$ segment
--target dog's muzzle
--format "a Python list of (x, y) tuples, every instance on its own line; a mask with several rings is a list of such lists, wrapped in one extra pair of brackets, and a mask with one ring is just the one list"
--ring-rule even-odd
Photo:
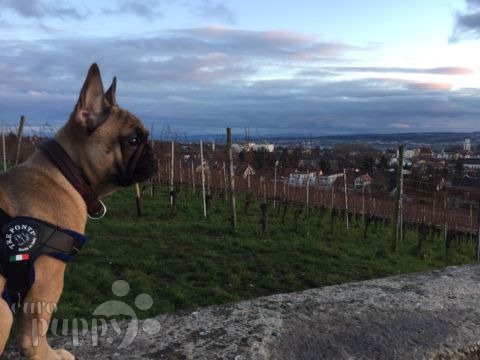
[(126, 169), (116, 176), (116, 182), (121, 186), (128, 186), (138, 182), (142, 182), (150, 178), (156, 174), (157, 170), (157, 162), (152, 147), (148, 143), (144, 142), (137, 149), (133, 155)]

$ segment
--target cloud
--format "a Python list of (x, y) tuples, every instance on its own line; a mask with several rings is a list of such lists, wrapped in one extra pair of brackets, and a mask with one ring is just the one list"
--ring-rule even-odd
[(223, 3), (218, 1), (208, 0), (204, 0), (200, 3), (196, 2), (192, 3), (189, 5), (193, 14), (201, 18), (209, 20), (219, 20), (227, 24), (233, 24), (236, 22), (235, 18), (235, 14)]
[(402, 79), (394, 78), (380, 78), (378, 79), (371, 79), (372, 82), (384, 87), (391, 88), (396, 88), (412, 90), (416, 90), (425, 92), (428, 91), (433, 92), (437, 91), (446, 92), (452, 90), (454, 84), (442, 82), (432, 82), (434, 81), (427, 82), (415, 80)]
[[(114, 75), (118, 76), (117, 92), (119, 103), (133, 111), (148, 124), (153, 123), (158, 132), (165, 125), (172, 125), (189, 134), (219, 132), (228, 126), (238, 130), (248, 127), (270, 135), (279, 134), (324, 134), (392, 131), (392, 124), (405, 124), (410, 131), (421, 130), (477, 130), (477, 120), (480, 116), (480, 92), (474, 89), (452, 90), (449, 84), (427, 80), (417, 81), (389, 78), (391, 72), (439, 75), (451, 75), (469, 73), (468, 69), (454, 67), (427, 69), (348, 67), (339, 66), (349, 54), (360, 50), (351, 44), (322, 42), (313, 36), (280, 30), (260, 31), (241, 30), (223, 27), (169, 30), (149, 36), (129, 38), (65, 39), (26, 41), (10, 41), (0, 38), (0, 121), (15, 122), (20, 114), (26, 114), (28, 123), (61, 122), (67, 118), (76, 100), (89, 65), (94, 61), (100, 65), (106, 87)], [(325, 76), (297, 76), (312, 70), (325, 72)], [(379, 73), (378, 79), (370, 75), (369, 68)], [(353, 71), (363, 76), (347, 76)], [(330, 73), (345, 75), (341, 77), (329, 76)], [(407, 127), (397, 127), (398, 132)]]
[(77, 20), (81, 20), (85, 17), (78, 10), (62, 1), (25, 0), (0, 0), (0, 5), (3, 9), (7, 9), (22, 17), (41, 19), (49, 17), (55, 17), (65, 19), (69, 18)]
[(161, 8), (161, 0), (145, 0), (141, 1), (131, 0), (116, 0), (116, 7), (110, 8), (105, 8), (102, 10), (102, 14), (110, 16), (120, 14), (130, 14), (146, 19), (150, 21), (157, 19), (162, 16)]
[(479, 9), (480, 7), (480, 0), (466, 0), (466, 2), (469, 8), (472, 9)]
[(326, 71), (345, 72), (351, 72), (362, 73), (366, 72), (371, 73), (387, 73), (410, 74), (425, 74), (446, 75), (450, 75), (454, 76), (459, 75), (470, 75), (475, 72), (473, 69), (464, 67), (448, 67), (426, 68), (413, 68), (391, 67), (323, 67), (322, 71), (328, 70)]
[(198, 18), (209, 21), (215, 20), (227, 24), (235, 24), (235, 15), (221, 0), (204, 0), (200, 1), (186, 0), (145, 0), (141, 1), (131, 0), (116, 0), (110, 3), (99, 10), (93, 10), (85, 8), (86, 4), (82, 4), (85, 9), (81, 10), (67, 1), (61, 0), (0, 0), (0, 5), (2, 10), (6, 10), (26, 19), (37, 19), (56, 18), (82, 21), (86, 19), (87, 15), (116, 16), (120, 14), (125, 15), (131, 15), (151, 21), (155, 20), (163, 16), (163, 11), (168, 11), (176, 7), (188, 12)]
[(474, 38), (480, 37), (480, 0), (466, 0), (467, 10), (464, 12), (457, 12), (455, 15), (455, 25), (451, 36), (450, 41), (454, 42), (459, 41), (463, 39)]
[(390, 123), (388, 126), (395, 129), (407, 129), (411, 128), (411, 125), (403, 123)]
[(235, 30), (223, 27), (209, 27), (166, 31), (153, 36), (134, 38), (72, 39), (57, 39), (30, 41), (14, 41), (0, 40), (0, 90), (16, 94), (34, 91), (55, 93), (72, 91), (72, 84), (81, 82), (86, 67), (92, 62), (109, 65), (118, 75), (122, 74), (122, 80), (133, 84), (133, 88), (148, 87), (154, 89), (167, 88), (197, 87), (247, 84), (254, 81), (257, 77), (270, 71), (290, 72), (292, 68), (296, 68), (307, 60), (295, 60), (301, 55), (308, 54), (308, 63), (317, 63), (326, 60), (339, 59), (353, 47), (346, 44), (318, 42), (315, 37), (284, 31), (259, 31)]
[[(62, 73), (64, 82), (71, 81), (73, 76), (82, 74), (86, 63), (90, 61), (109, 63), (126, 75), (127, 81), (165, 84), (179, 86), (201, 86), (216, 84), (222, 84), (226, 81), (250, 81), (264, 71), (289, 72), (306, 62), (318, 64), (326, 60), (341, 59), (352, 47), (346, 44), (317, 42), (314, 37), (283, 31), (258, 31), (234, 30), (222, 27), (203, 28), (166, 31), (151, 37), (129, 38), (122, 39), (110, 38), (91, 40), (87, 39), (43, 40), (32, 42), (0, 41), (0, 61), (12, 68), (23, 72), (26, 77), (56, 78), (55, 72)], [(87, 57), (79, 57), (78, 54), (91, 54)], [(19, 81), (17, 86), (22, 86), (23, 82)], [(38, 80), (31, 83), (42, 83)]]
[(173, 7), (179, 7), (183, 10), (188, 12), (198, 18), (209, 21), (215, 20), (227, 24), (235, 24), (235, 15), (222, 1), (214, 0), (204, 0), (200, 1), (188, 0), (179, 1), (179, 0), (168, 1), (164, 0), (146, 0), (142, 1), (132, 0), (116, 0), (113, 7), (103, 8), (102, 15), (117, 15), (119, 14), (132, 15), (143, 18), (150, 21), (157, 19)]
[(271, 58), (286, 57), (292, 60), (298, 59), (299, 60), (328, 59), (339, 58), (345, 55), (348, 51), (359, 50), (354, 46), (339, 42), (323, 42), (319, 41), (313, 36), (287, 31), (279, 30), (257, 31), (233, 29), (221, 26), (209, 26), (209, 27), (171, 31), (170, 35), (174, 36), (185, 36), (197, 45), (212, 48), (220, 48), (228, 53), (246, 56), (254, 56)]
[(452, 89), (453, 85), (449, 83), (424, 82), (411, 82), (407, 84), (407, 86), (413, 89), (432, 91), (448, 91)]

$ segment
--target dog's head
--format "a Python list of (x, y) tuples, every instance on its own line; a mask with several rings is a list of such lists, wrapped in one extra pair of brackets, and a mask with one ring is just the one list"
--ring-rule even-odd
[(148, 132), (140, 120), (127, 110), (118, 106), (115, 95), (116, 89), (116, 78), (114, 78), (108, 90), (104, 93), (99, 67), (94, 63), (90, 68), (85, 81), (80, 92), (79, 98), (67, 124), (57, 136), (67, 148), (70, 155), (78, 164), (91, 184), (100, 195), (108, 194), (121, 186), (126, 186), (146, 180), (155, 174), (157, 164), (151, 147), (148, 143)]

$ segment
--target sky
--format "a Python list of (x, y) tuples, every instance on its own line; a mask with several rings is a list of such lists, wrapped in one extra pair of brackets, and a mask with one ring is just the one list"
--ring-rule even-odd
[(63, 124), (72, 110), (89, 67), (95, 61), (100, 67), (105, 90), (117, 75), (117, 100), (120, 106), (127, 108), (153, 128), (157, 137), (168, 129), (182, 135), (219, 134), (228, 126), (237, 134), (248, 128), (251, 135), (264, 136), (302, 135), (311, 136), (342, 134), (455, 131), (461, 132), (480, 131), (480, 0), (335, 0), (112, 0), (0, 0), (0, 123), (15, 124), (21, 115), (26, 115), (28, 125)]

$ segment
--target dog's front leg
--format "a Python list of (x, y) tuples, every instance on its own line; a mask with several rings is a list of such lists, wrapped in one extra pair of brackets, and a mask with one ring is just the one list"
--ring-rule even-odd
[[(11, 310), (6, 302), (0, 297), (0, 358), (3, 353), (6, 343), (8, 339), (12, 324), (13, 320), (13, 316)], [(0, 296), (4, 289), (6, 282), (5, 278), (0, 275)]]
[(74, 356), (65, 350), (54, 350), (47, 344), (47, 333), (52, 314), (62, 292), (64, 275), (66, 263), (45, 255), (38, 258), (35, 263), (35, 282), (26, 297), (23, 305), (18, 314), (19, 323), (17, 337), (21, 353), (30, 360), (73, 360)]

